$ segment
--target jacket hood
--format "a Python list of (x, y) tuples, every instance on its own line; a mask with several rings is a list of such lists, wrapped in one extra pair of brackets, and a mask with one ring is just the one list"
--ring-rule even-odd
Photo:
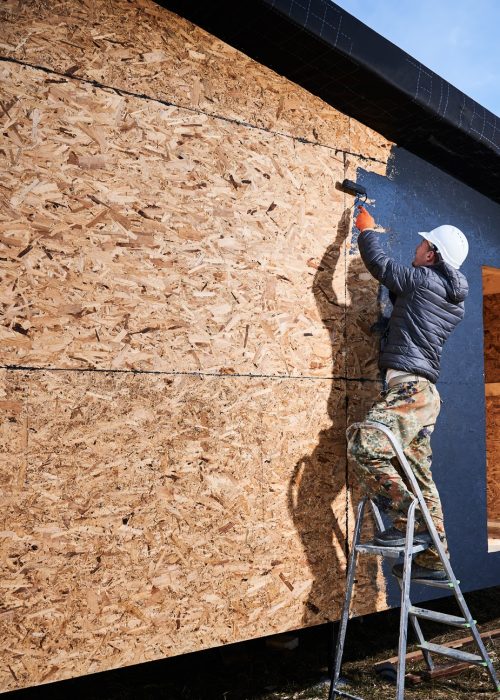
[(429, 268), (438, 274), (444, 283), (447, 293), (447, 299), (453, 303), (459, 303), (464, 301), (468, 294), (468, 283), (466, 277), (460, 271), (455, 269), (445, 262), (441, 262)]

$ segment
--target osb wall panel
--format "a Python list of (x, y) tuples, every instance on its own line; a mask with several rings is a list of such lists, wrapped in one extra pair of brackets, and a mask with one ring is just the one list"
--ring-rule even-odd
[[(384, 174), (389, 145), (381, 137), (176, 16), (148, 2), (70, 2), (4, 3), (1, 53), (51, 70), (3, 62), (0, 68), (2, 91), (2, 179), (0, 218), (1, 285), (0, 362), (32, 370), (3, 370), (0, 394), (2, 507), (2, 595), (3, 690), (41, 683), (337, 619), (344, 590), (345, 552), (354, 524), (353, 506), (359, 495), (345, 464), (345, 421), (360, 418), (377, 391), (376, 284), (369, 279), (352, 238), (352, 199), (337, 190), (337, 183), (360, 167)], [(357, 615), (385, 607), (385, 584), (376, 561), (361, 561), (354, 610)], [(369, 160), (355, 158), (348, 151), (362, 152)]]
[(26, 387), (23, 381), (16, 381), (13, 376), (8, 391), (6, 389), (6, 381), (7, 373), (6, 369), (0, 369), (0, 413), (1, 417), (0, 428), (0, 480), (2, 491), (16, 493), (20, 491), (24, 482), (26, 471), (28, 428), (28, 422), (26, 408)]
[(485, 378), (485, 383), (496, 383), (500, 382), (500, 294), (492, 294), (483, 296), (483, 316), (484, 338), (484, 356)]
[(383, 160), (387, 158), (391, 144), (369, 130), (354, 123), (350, 126), (348, 117), (225, 44), (187, 21), (149, 1), (101, 0), (26, 3), (13, 0), (3, 4), (0, 19), (2, 23), (2, 54), (32, 64), (48, 67), (57, 71), (174, 103), (191, 109), (224, 116), (260, 127), (331, 145), (335, 149), (349, 149), (351, 138), (354, 147), (366, 152), (365, 140), (369, 138), (371, 155)]
[[(487, 455), (487, 488), (488, 520), (500, 520), (500, 396), (490, 396), (486, 395), (486, 433)], [(486, 384), (500, 383), (500, 294), (491, 294), (483, 296), (484, 357), (485, 377)]]
[[(342, 158), (325, 149), (199, 115), (194, 119), (189, 112), (111, 93), (66, 80), (56, 82), (34, 69), (2, 64), (1, 75), (9, 108), (4, 162), (7, 172), (2, 194), (0, 253), (5, 259), (2, 299), (5, 309), (0, 337), (1, 359), (6, 365), (195, 370), (266, 373), (331, 375), (333, 354), (337, 358), (343, 337), (335, 331), (343, 317), (344, 255), (337, 249), (331, 291), (314, 287), (314, 279), (325, 250), (336, 241), (335, 226), (344, 212), (344, 195), (335, 188), (344, 173)], [(329, 309), (324, 327), (317, 307), (326, 296)], [(335, 360), (333, 374), (338, 375), (342, 358)]]
[[(0, 407), (12, 435), (1, 435), (12, 454), (22, 453), (27, 462), (10, 468), (14, 476), (3, 491), (1, 536), (3, 571), (2, 669), (4, 689), (92, 672), (293, 628), (301, 624), (334, 619), (339, 616), (345, 569), (345, 385), (324, 380), (296, 380), (139, 375), (128, 373), (35, 372), (5, 371)], [(380, 592), (372, 573), (361, 570), (359, 587), (369, 610)]]
[(500, 396), (486, 396), (486, 432), (487, 454), (487, 488), (488, 520), (493, 520), (500, 521)]

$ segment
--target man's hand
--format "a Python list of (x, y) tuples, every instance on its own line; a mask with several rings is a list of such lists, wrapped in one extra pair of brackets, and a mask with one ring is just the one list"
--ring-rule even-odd
[(366, 229), (375, 229), (375, 222), (373, 218), (364, 207), (361, 205), (358, 207), (359, 213), (355, 221), (355, 225), (361, 233)]

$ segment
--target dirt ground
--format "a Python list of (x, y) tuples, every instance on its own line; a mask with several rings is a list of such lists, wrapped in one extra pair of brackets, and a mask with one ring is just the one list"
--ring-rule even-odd
[[(333, 625), (321, 625), (295, 634), (251, 641), (95, 675), (3, 695), (6, 700), (64, 700), (80, 698), (102, 700), (327, 700), (329, 687), (328, 668), (331, 655)], [(396, 655), (399, 618), (399, 609), (353, 620), (349, 623), (342, 676), (347, 680), (346, 690), (367, 700), (394, 700), (395, 686), (377, 676), (372, 663)], [(500, 694), (495, 691), (485, 670), (473, 669), (454, 677), (407, 687), (405, 698), (412, 700), (499, 700)], [(482, 631), (500, 628), (500, 586), (466, 595), (468, 604)], [(468, 636), (464, 630), (448, 628), (444, 635), (442, 625), (422, 624), (427, 639), (446, 641)], [(431, 602), (427, 607), (444, 612), (458, 614), (453, 597)], [(500, 675), (500, 637), (485, 644)], [(278, 648), (291, 639), (299, 640), (296, 649)], [(409, 643), (409, 651), (417, 647)]]

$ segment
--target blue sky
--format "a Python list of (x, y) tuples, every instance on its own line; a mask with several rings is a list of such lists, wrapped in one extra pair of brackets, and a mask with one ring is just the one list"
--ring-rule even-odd
[(401, 48), (492, 112), (500, 117), (500, 0), (333, 0), (337, 4)]

